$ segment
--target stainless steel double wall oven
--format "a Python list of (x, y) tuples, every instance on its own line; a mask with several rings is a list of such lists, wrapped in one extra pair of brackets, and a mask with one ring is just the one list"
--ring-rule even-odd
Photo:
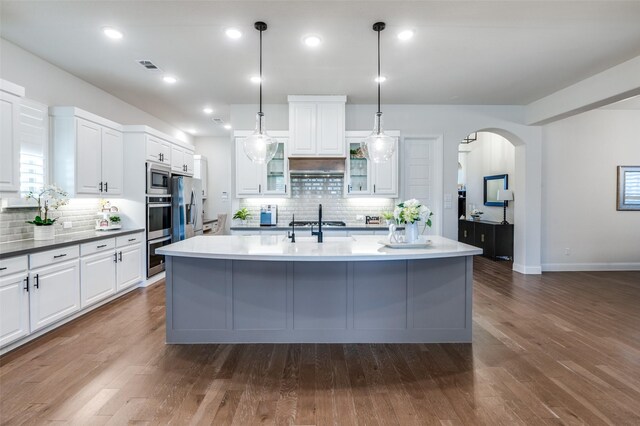
[(165, 270), (164, 256), (154, 253), (158, 248), (171, 243), (171, 229), (172, 225), (171, 214), (171, 172), (169, 166), (159, 165), (147, 163), (146, 183), (147, 231), (147, 278)]

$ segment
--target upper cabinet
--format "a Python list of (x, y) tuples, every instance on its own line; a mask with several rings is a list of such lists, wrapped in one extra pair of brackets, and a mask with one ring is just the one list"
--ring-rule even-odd
[(194, 178), (200, 179), (202, 183), (202, 187), (203, 199), (207, 199), (208, 195), (208, 165), (207, 158), (201, 155), (194, 155)]
[(122, 127), (116, 123), (74, 107), (51, 107), (50, 112), (52, 119), (53, 175), (53, 182), (73, 196), (120, 196), (123, 192), (123, 154), (124, 148), (122, 132)]
[(24, 88), (0, 79), (0, 193), (5, 193), (17, 195), (20, 187), (19, 168), (20, 149), (19, 132), (19, 123), (21, 99), (24, 95)]
[(360, 144), (369, 132), (347, 132), (347, 144), (349, 148), (350, 155), (347, 161), (347, 172), (345, 182), (346, 187), (344, 193), (346, 197), (355, 197), (359, 196), (393, 198), (398, 197), (398, 146), (399, 132), (395, 131), (387, 131), (386, 134), (395, 137), (396, 148), (391, 158), (386, 162), (377, 164), (370, 161), (363, 157), (360, 150)]
[(254, 163), (245, 155), (243, 145), (243, 138), (252, 132), (237, 132), (235, 140), (235, 164), (236, 198), (244, 198), (262, 196), (286, 196), (288, 193), (288, 161), (285, 154), (286, 150), (287, 138), (274, 135), (278, 132), (270, 132), (272, 136), (278, 141), (278, 147), (274, 158), (266, 164), (258, 164)]
[(289, 96), (289, 147), (288, 151), (290, 156), (303, 157), (321, 156), (326, 157), (346, 157), (345, 130), (345, 110), (346, 96)]
[(157, 137), (146, 134), (146, 160), (150, 162), (171, 165), (171, 143), (167, 141)]
[(174, 174), (184, 175), (189, 176), (193, 176), (194, 170), (194, 152), (186, 148), (175, 145), (171, 145), (171, 169)]

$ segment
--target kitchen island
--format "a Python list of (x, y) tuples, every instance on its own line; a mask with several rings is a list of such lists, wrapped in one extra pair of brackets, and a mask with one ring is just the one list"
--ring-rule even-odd
[(431, 245), (418, 249), (392, 249), (380, 244), (381, 236), (325, 237), (324, 243), (317, 243), (314, 237), (301, 237), (293, 244), (283, 235), (262, 236), (199, 236), (163, 247), (157, 252), (166, 256), (166, 342), (171, 343), (350, 342), (354, 343), (405, 342), (471, 342), (473, 255), (483, 254), (481, 249), (438, 236), (429, 237)]

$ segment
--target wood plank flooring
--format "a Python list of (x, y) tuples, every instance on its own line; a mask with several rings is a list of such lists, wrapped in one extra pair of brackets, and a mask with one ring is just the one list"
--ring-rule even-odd
[(525, 276), (512, 272), (508, 263), (475, 258), (474, 344), (368, 345), (164, 345), (164, 285), (138, 290), (0, 358), (0, 424), (43, 424), (51, 422), (82, 425), (175, 424), (412, 425), (498, 425), (591, 424), (640, 425), (640, 272), (546, 273), (541, 276)]

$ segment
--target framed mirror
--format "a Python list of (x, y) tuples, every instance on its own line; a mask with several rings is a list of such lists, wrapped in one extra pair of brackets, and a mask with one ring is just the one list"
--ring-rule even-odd
[(640, 166), (618, 166), (617, 171), (617, 211), (634, 210), (640, 210)]
[(498, 193), (498, 190), (504, 189), (508, 189), (508, 174), (499, 174), (501, 175), (484, 176), (484, 205), (489, 206), (493, 206), (504, 207), (505, 201), (498, 201), (497, 197)]

